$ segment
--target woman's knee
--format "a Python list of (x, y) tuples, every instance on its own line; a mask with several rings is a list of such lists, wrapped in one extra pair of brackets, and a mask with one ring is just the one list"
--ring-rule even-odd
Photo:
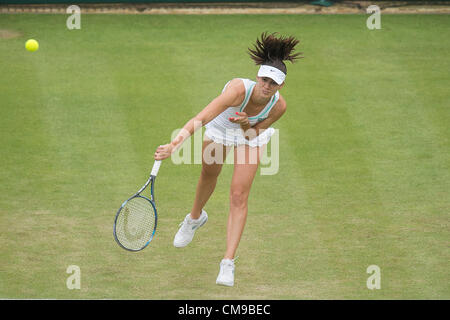
[(217, 179), (221, 171), (222, 167), (222, 165), (216, 165), (218, 164), (213, 165), (209, 165), (203, 164), (201, 174), (202, 177), (206, 179)]
[(231, 190), (230, 195), (230, 202), (231, 206), (235, 207), (242, 208), (247, 206), (249, 192), (245, 190), (238, 188), (236, 188)]

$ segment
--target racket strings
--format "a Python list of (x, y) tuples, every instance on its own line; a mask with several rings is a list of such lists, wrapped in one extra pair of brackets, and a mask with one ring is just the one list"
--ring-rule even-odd
[(153, 207), (149, 201), (141, 197), (136, 197), (127, 201), (127, 202), (121, 210), (116, 223), (116, 235), (119, 242), (126, 248), (132, 250), (140, 250), (147, 244), (152, 237), (155, 229), (156, 217)]

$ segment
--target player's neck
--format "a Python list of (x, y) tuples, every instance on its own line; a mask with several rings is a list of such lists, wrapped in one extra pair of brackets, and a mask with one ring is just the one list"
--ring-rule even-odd
[(257, 105), (265, 105), (269, 102), (272, 97), (267, 97), (269, 98), (260, 95), (256, 92), (253, 92), (252, 97), (251, 95), (250, 99), (252, 103), (252, 104)]

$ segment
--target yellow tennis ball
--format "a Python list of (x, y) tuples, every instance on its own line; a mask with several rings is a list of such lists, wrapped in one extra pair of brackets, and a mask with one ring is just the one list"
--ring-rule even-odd
[(33, 52), (38, 50), (39, 46), (39, 45), (37, 41), (33, 39), (30, 39), (26, 41), (25, 47), (28, 51)]

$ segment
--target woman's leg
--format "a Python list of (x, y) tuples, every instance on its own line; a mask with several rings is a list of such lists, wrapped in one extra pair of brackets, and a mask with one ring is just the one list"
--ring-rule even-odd
[(250, 147), (246, 145), (242, 145), (234, 148), (234, 169), (230, 191), (230, 208), (227, 229), (227, 247), (224, 259), (234, 259), (235, 254), (245, 225), (248, 209), (248, 199), (252, 183), (256, 173), (264, 147)]
[[(198, 219), (200, 216), (203, 208), (209, 199), (213, 192), (217, 183), (217, 179), (221, 171), (223, 164), (230, 149), (220, 144), (216, 143), (208, 139), (203, 142), (202, 151), (202, 171), (197, 186), (196, 193), (191, 213), (191, 219)], [(222, 155), (214, 153), (218, 150), (222, 150)], [(212, 157), (219, 161), (211, 161)]]

